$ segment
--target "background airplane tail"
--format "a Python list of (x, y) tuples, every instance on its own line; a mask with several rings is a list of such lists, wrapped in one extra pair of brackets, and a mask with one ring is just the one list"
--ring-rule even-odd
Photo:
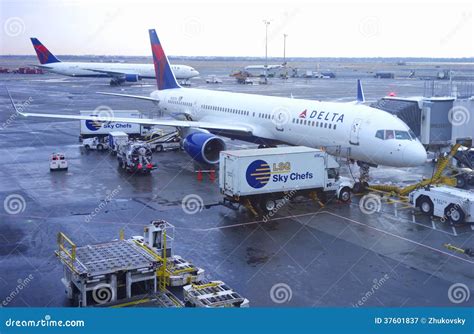
[(180, 88), (179, 84), (177, 82), (173, 72), (171, 69), (170, 64), (164, 52), (155, 30), (150, 28), (149, 33), (155, 71), (158, 90), (163, 90), (167, 89)]
[(46, 64), (60, 62), (60, 60), (53, 55), (37, 38), (31, 38), (32, 43), (37, 55), (38, 59), (39, 60), (41, 64)]

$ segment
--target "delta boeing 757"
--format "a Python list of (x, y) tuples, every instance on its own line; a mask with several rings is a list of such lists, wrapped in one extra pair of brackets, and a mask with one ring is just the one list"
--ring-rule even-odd
[[(31, 38), (32, 43), (39, 61), (41, 65), (34, 65), (49, 72), (67, 76), (76, 77), (111, 77), (110, 85), (118, 85), (125, 82), (136, 82), (143, 79), (151, 79), (155, 78), (155, 72), (152, 64), (115, 63), (79, 62), (62, 62), (56, 57), (36, 38)], [(171, 65), (173, 72), (178, 80), (188, 80), (199, 75), (199, 72), (190, 66), (184, 65)]]
[[(381, 110), (372, 108), (359, 103), (339, 103), (257, 95), (199, 89), (183, 88), (178, 84), (155, 30), (149, 31), (158, 90), (152, 92), (150, 97), (109, 93), (104, 94), (148, 100), (157, 104), (164, 113), (172, 116), (175, 120), (122, 118), (79, 115), (63, 115), (28, 113), (20, 113), (27, 116), (83, 120), (112, 121), (177, 127), (182, 133), (184, 149), (195, 160), (202, 163), (215, 164), (219, 159), (219, 152), (226, 148), (222, 136), (270, 146), (280, 144), (301, 145), (317, 148), (324, 147), (330, 154), (343, 154), (348, 158), (358, 161), (360, 166), (373, 166), (382, 165), (400, 167), (407, 167), (421, 165), (426, 161), (427, 155), (425, 149), (406, 124), (395, 116)], [(359, 88), (359, 100), (364, 98)]]

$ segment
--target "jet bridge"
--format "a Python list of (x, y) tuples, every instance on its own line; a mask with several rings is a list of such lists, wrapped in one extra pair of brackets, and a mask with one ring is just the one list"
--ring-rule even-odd
[(372, 104), (371, 107), (380, 109), (395, 115), (406, 123), (429, 151), (447, 150), (452, 142), (452, 127), (451, 112), (455, 99), (454, 97), (433, 97), (429, 98), (423, 97), (412, 97), (406, 98), (389, 96), (391, 97), (385, 97)]

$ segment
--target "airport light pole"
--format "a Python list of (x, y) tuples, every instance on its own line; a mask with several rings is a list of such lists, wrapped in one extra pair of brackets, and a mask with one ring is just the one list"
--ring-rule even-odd
[(286, 65), (286, 39), (288, 35), (287, 34), (283, 34), (284, 40), (283, 55), (283, 65)]
[(265, 63), (264, 68), (265, 84), (267, 81), (267, 77), (268, 59), (268, 27), (270, 23), (270, 20), (265, 20), (267, 19), (263, 20), (263, 21), (265, 25)]

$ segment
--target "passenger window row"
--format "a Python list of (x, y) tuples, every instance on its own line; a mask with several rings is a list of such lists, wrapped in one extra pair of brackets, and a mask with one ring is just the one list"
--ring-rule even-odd
[(168, 100), (168, 103), (173, 104), (182, 105), (192, 107), (192, 103), (191, 102), (187, 102), (175, 100)]
[(249, 111), (237, 109), (223, 107), (207, 105), (201, 105), (201, 107), (202, 109), (218, 111), (236, 114), (244, 115), (248, 116), (249, 115)]
[(299, 119), (293, 118), (292, 121), (292, 123), (309, 126), (316, 127), (332, 129), (336, 130), (336, 124), (329, 123), (325, 122), (321, 122), (303, 119)]

